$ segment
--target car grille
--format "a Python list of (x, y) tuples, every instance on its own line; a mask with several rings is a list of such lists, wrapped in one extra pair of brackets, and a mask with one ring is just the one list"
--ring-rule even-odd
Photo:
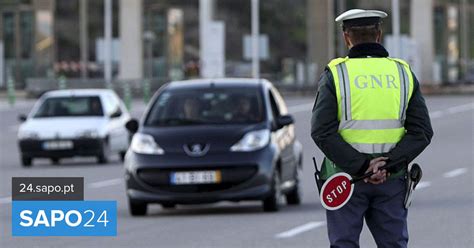
[(59, 139), (37, 140), (20, 140), (19, 145), (21, 150), (27, 152), (41, 152), (45, 151), (52, 154), (60, 152), (65, 150), (44, 150), (43, 146), (42, 146), (44, 142), (49, 141), (54, 141), (69, 140), (73, 142), (73, 149), (68, 149), (65, 151), (84, 152), (94, 152), (98, 153), (102, 147), (102, 144), (100, 139), (77, 138), (79, 139)]
[[(257, 166), (228, 166), (224, 167), (194, 168), (152, 169), (138, 169), (137, 174), (140, 180), (152, 187), (164, 191), (182, 193), (190, 193), (211, 192), (229, 189), (238, 185), (252, 178), (258, 172)], [(170, 175), (172, 172), (187, 171), (200, 171), (203, 170), (221, 170), (221, 182), (217, 184), (201, 184), (179, 185), (170, 185)]]

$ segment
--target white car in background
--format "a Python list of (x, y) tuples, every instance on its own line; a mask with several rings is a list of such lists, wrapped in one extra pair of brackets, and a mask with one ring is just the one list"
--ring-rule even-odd
[(36, 103), (28, 116), (22, 115), (18, 118), (23, 122), (19, 128), (18, 135), (19, 147), (23, 166), (31, 166), (34, 158), (50, 158), (54, 164), (58, 164), (61, 158), (81, 156), (92, 156), (97, 157), (99, 163), (107, 163), (113, 153), (117, 153), (123, 158), (129, 145), (130, 135), (125, 127), (125, 123), (130, 120), (130, 115), (123, 103), (114, 91), (106, 89), (83, 89), (79, 90), (61, 90), (46, 92)]

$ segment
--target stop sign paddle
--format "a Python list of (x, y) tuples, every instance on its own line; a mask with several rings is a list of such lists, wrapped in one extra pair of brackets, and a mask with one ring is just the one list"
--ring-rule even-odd
[(328, 210), (336, 210), (344, 206), (348, 202), (352, 195), (355, 186), (351, 183), (352, 177), (346, 173), (342, 172), (340, 173), (336, 173), (326, 180), (322, 187), (320, 197), (321, 202), (324, 208)]
[[(374, 174), (372, 171), (367, 173), (360, 177), (354, 179), (348, 174), (343, 172), (337, 173), (328, 178), (323, 185), (320, 191), (320, 199), (321, 203), (325, 209), (330, 210), (336, 210), (342, 208), (350, 199), (353, 193), (355, 187), (354, 183), (369, 177)], [(401, 163), (406, 163), (406, 160), (398, 160), (398, 161), (386, 164), (378, 169), (381, 170), (396, 166)]]

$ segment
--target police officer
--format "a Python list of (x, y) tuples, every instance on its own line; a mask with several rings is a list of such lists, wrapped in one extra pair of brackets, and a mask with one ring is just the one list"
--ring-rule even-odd
[[(370, 171), (376, 172), (370, 178), (356, 183), (353, 195), (346, 205), (338, 210), (326, 212), (329, 240), (332, 247), (359, 247), (359, 238), (364, 218), (373, 236), (378, 247), (407, 247), (408, 240), (407, 219), (407, 211), (404, 207), (404, 198), (406, 189), (405, 178), (407, 165), (421, 153), (431, 141), (433, 133), (426, 105), (420, 90), (419, 84), (409, 65), (403, 60), (389, 57), (387, 50), (380, 44), (382, 33), (380, 20), (388, 15), (382, 11), (353, 9), (345, 12), (336, 18), (336, 22), (342, 22), (343, 36), (349, 51), (346, 57), (334, 59), (328, 64), (319, 81), (319, 87), (312, 113), (311, 134), (314, 141), (326, 156), (323, 162), (321, 178), (326, 179), (334, 173), (343, 171), (355, 177)], [(399, 166), (385, 170), (377, 169), (390, 161), (406, 161)]]

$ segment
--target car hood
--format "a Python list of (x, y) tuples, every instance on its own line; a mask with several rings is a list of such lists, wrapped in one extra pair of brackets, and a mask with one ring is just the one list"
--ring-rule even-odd
[(266, 126), (263, 122), (259, 124), (245, 125), (216, 125), (190, 126), (168, 127), (143, 127), (139, 132), (152, 135), (159, 146), (163, 148), (167, 154), (172, 153), (185, 154), (185, 145), (189, 148), (195, 144), (200, 144), (203, 149), (207, 146), (210, 148), (206, 154), (229, 152), (230, 147), (240, 140), (246, 133), (254, 130), (258, 130), (266, 128)]
[(37, 118), (29, 119), (19, 127), (19, 134), (24, 133), (36, 133), (40, 139), (62, 138), (73, 138), (77, 137), (82, 133), (86, 131), (97, 131), (100, 136), (103, 135), (104, 129), (107, 122), (106, 118), (102, 117), (56, 117), (52, 118)]

